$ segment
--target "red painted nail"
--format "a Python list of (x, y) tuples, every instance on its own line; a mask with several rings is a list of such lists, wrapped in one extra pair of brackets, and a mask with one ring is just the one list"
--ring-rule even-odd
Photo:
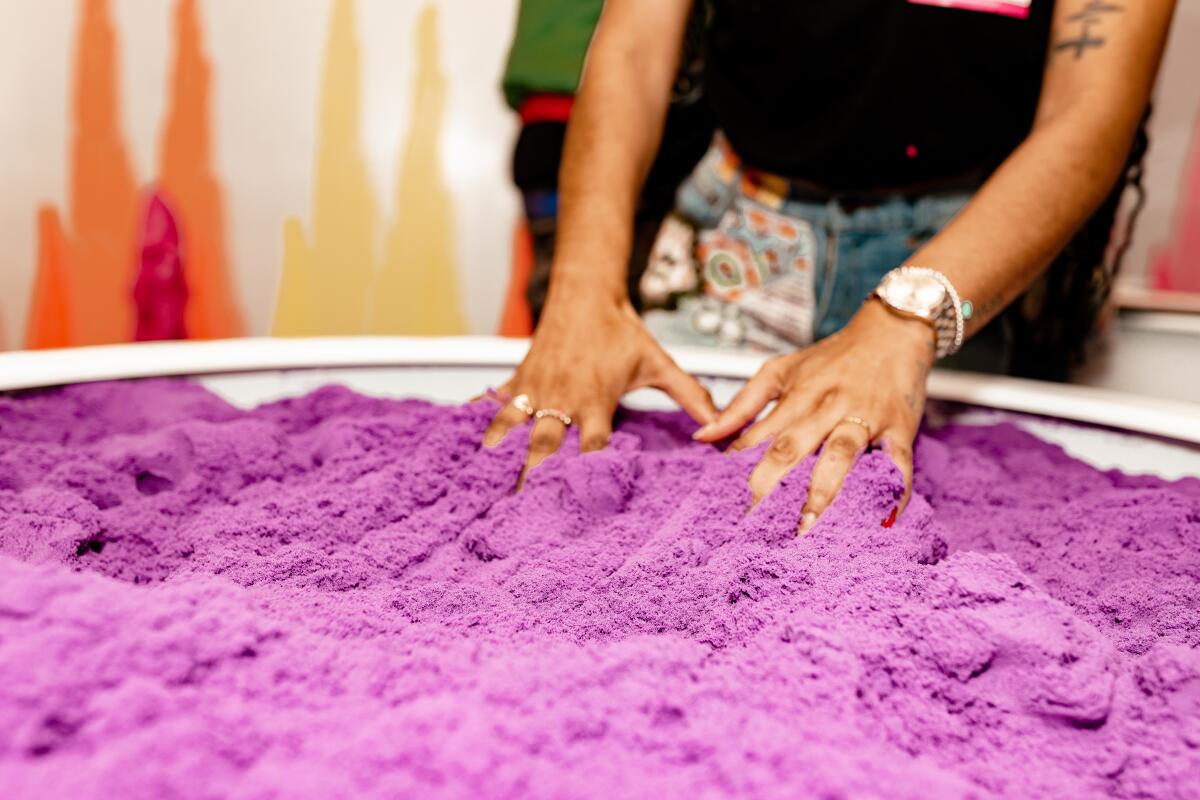
[(889, 516), (881, 522), (882, 527), (889, 528), (894, 524), (898, 511), (898, 507), (893, 507), (893, 508)]

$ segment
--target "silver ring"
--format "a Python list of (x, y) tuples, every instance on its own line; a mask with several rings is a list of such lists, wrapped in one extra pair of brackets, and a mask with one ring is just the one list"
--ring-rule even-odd
[(571, 426), (573, 421), (569, 415), (557, 409), (549, 408), (544, 408), (536, 411), (534, 416), (538, 419), (547, 418), (555, 419), (560, 422), (566, 427)]
[(533, 417), (536, 411), (529, 396), (525, 394), (518, 394), (510, 401), (511, 405), (523, 413), (528, 417)]
[(872, 433), (870, 425), (861, 417), (854, 415), (846, 416), (843, 421), (852, 423), (860, 426), (866, 430), (869, 441), (872, 437)]

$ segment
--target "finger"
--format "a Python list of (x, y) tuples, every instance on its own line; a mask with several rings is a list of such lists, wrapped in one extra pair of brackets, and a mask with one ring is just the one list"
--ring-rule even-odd
[(558, 450), (564, 437), (566, 426), (560, 421), (550, 416), (535, 420), (530, 436), (529, 450), (526, 465), (521, 478), (521, 486), (529, 472), (536, 468), (547, 458)]
[(779, 435), (792, 423), (796, 421), (795, 405), (790, 402), (785, 405), (778, 405), (774, 408), (763, 418), (744, 431), (728, 448), (735, 451), (753, 448), (765, 441)]
[(607, 446), (611, 433), (613, 413), (611, 409), (595, 408), (581, 412), (579, 421), (580, 431), (580, 452), (584, 453), (599, 450)]
[(498, 387), (492, 388), (490, 387), (483, 392), (472, 397), (467, 403), (474, 403), (486, 398), (492, 399), (501, 404), (507, 403), (511, 397), (509, 389), (513, 382), (512, 379)]
[(898, 511), (903, 511), (911, 497), (913, 477), (913, 456), (912, 443), (915, 438), (915, 432), (897, 428), (893, 428), (883, 432), (879, 439), (881, 447), (901, 472), (904, 482), (904, 493), (898, 507)]
[(833, 429), (822, 447), (821, 455), (813, 469), (806, 502), (802, 511), (799, 534), (807, 533), (834, 499), (842, 487), (845, 478), (869, 443), (870, 435), (863, 426), (853, 422), (843, 421)]
[(700, 441), (712, 442), (722, 439), (736, 432), (755, 419), (766, 405), (780, 396), (781, 388), (778, 369), (770, 361), (753, 377), (742, 388), (716, 420), (695, 432), (694, 438)]
[(752, 448), (767, 440), (776, 436), (797, 420), (805, 418), (819, 412), (824, 402), (812, 395), (791, 391), (788, 396), (773, 408), (765, 417), (751, 425), (730, 446), (730, 450), (740, 450)]
[(530, 418), (527, 414), (517, 408), (510, 403), (502, 408), (493, 418), (484, 435), (483, 441), (484, 447), (496, 447), (512, 429), (526, 424)]
[(707, 389), (693, 376), (681, 369), (677, 364), (664, 354), (665, 360), (651, 380), (647, 381), (645, 385), (664, 391), (694, 420), (703, 426), (711, 423), (718, 417), (718, 411)]
[(814, 451), (828, 434), (834, 423), (827, 412), (818, 411), (794, 423), (775, 436), (770, 446), (751, 474), (749, 481), (754, 503), (758, 502), (772, 491), (787, 473)]

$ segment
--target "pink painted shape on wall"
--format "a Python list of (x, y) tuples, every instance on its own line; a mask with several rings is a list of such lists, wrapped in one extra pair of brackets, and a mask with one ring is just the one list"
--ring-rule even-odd
[(187, 339), (185, 318), (187, 309), (188, 289), (186, 281), (178, 228), (175, 218), (160, 193), (154, 192), (147, 206), (142, 229), (142, 238), (134, 296), (137, 313), (135, 339), (139, 341)]
[(1175, 217), (1170, 241), (1155, 250), (1151, 260), (1150, 281), (1153, 289), (1173, 291), (1200, 292), (1200, 116), (1197, 116), (1193, 129), (1187, 165), (1180, 183), (1180, 192), (1175, 208)]

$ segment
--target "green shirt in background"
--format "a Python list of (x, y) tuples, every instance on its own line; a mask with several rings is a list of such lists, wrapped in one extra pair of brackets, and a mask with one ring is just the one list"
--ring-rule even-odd
[(575, 94), (584, 61), (604, 0), (521, 0), (515, 33), (503, 79), (503, 89), (508, 105), (516, 111), (529, 93)]

